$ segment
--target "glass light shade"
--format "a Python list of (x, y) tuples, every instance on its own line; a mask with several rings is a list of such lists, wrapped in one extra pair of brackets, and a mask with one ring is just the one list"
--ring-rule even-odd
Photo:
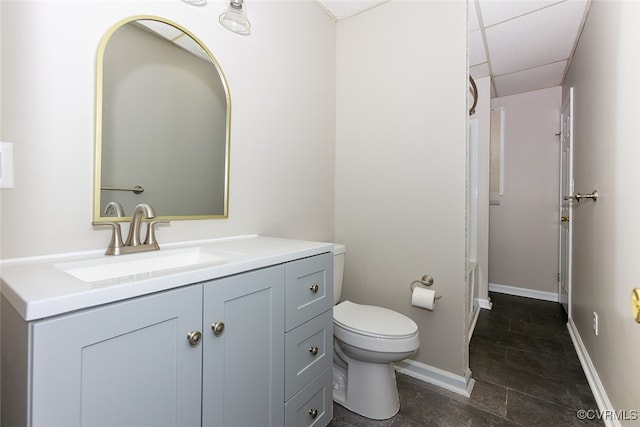
[(243, 0), (231, 0), (224, 12), (220, 15), (219, 20), (222, 26), (235, 33), (243, 35), (250, 35), (250, 23), (247, 17), (246, 9), (243, 5)]
[(196, 6), (203, 6), (207, 4), (207, 0), (181, 0), (184, 2), (191, 5)]

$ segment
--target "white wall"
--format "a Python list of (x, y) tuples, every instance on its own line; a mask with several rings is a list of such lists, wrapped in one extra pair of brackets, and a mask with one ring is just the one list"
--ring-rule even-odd
[(493, 284), (544, 292), (551, 298), (557, 298), (558, 286), (558, 238), (559, 210), (558, 205), (559, 183), (559, 141), (556, 135), (559, 131), (559, 117), (561, 105), (561, 87), (554, 87), (546, 89), (493, 99), (492, 107), (504, 107), (504, 138), (504, 192), (499, 205), (490, 205), (489, 266), (489, 282)]
[[(384, 306), (408, 315), (419, 325), (420, 348), (415, 357), (417, 361), (460, 375), (467, 370), (465, 331), (465, 245), (467, 81), (466, 40), (466, 3), (441, 1), (391, 1), (367, 12), (339, 23), (337, 30), (337, 129), (336, 156), (336, 240), (347, 245), (343, 298), (357, 302)], [(433, 288), (442, 296), (433, 312), (411, 306), (409, 284), (425, 274), (431, 274), (435, 280)]]
[(194, 7), (179, 1), (129, 1), (125, 2), (31, 1), (2, 1), (2, 122), (0, 140), (14, 142), (15, 160), (15, 190), (2, 190), (1, 253), (4, 258), (104, 248), (109, 243), (110, 231), (104, 228), (92, 229), (93, 159), (96, 55), (99, 42), (107, 30), (119, 20), (132, 15), (148, 14), (162, 16), (185, 26), (204, 42), (215, 55), (228, 79), (232, 100), (230, 201), (229, 220), (179, 221), (158, 230), (159, 243), (251, 233), (317, 240), (332, 240), (334, 227), (335, 91), (335, 23), (311, 0), (294, 2), (254, 1), (247, 5), (254, 32), (250, 37), (242, 37), (229, 32), (216, 23), (225, 1), (210, 1), (205, 7)]
[[(573, 212), (573, 274), (572, 313), (575, 324), (604, 389), (614, 408), (618, 410), (638, 410), (640, 387), (635, 370), (640, 352), (640, 326), (631, 319), (630, 298), (632, 289), (640, 285), (638, 278), (638, 242), (640, 238), (640, 198), (633, 196), (640, 180), (638, 130), (640, 83), (640, 59), (637, 42), (640, 38), (640, 3), (593, 1), (573, 62), (564, 85), (565, 93), (572, 85), (575, 91), (574, 128), (574, 157), (575, 191), (586, 193), (597, 189), (600, 197), (596, 203), (583, 203)], [(599, 314), (599, 335), (595, 336), (592, 327), (593, 311)], [(630, 421), (624, 425), (637, 425), (637, 421)]]

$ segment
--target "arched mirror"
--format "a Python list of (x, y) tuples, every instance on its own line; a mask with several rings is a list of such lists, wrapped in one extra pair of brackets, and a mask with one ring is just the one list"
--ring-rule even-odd
[(227, 82), (216, 60), (204, 44), (186, 29), (177, 24), (161, 18), (149, 16), (138, 16), (125, 19), (112, 27), (103, 38), (98, 51), (95, 160), (94, 221), (128, 221), (136, 205), (144, 202), (154, 207), (159, 218), (168, 220), (226, 218), (228, 214), (230, 125), (231, 104)]

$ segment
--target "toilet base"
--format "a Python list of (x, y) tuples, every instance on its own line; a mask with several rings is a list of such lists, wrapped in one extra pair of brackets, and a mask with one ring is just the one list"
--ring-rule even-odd
[(397, 414), (400, 408), (395, 371), (392, 363), (368, 363), (350, 359), (346, 370), (334, 363), (333, 400), (337, 403), (349, 410), (370, 419), (382, 420), (390, 418)]

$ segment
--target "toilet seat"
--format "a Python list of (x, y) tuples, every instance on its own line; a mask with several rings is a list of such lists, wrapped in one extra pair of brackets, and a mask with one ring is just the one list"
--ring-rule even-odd
[(403, 314), (381, 307), (357, 304), (347, 301), (334, 306), (334, 336), (348, 345), (371, 351), (395, 353), (410, 351), (414, 351), (419, 347), (418, 328), (415, 322)]
[(417, 324), (413, 320), (402, 314), (386, 308), (376, 306), (357, 304), (348, 301), (344, 301), (334, 307), (333, 317), (334, 323), (351, 332), (376, 338), (385, 338), (390, 339), (407, 338), (416, 334), (418, 330)]

